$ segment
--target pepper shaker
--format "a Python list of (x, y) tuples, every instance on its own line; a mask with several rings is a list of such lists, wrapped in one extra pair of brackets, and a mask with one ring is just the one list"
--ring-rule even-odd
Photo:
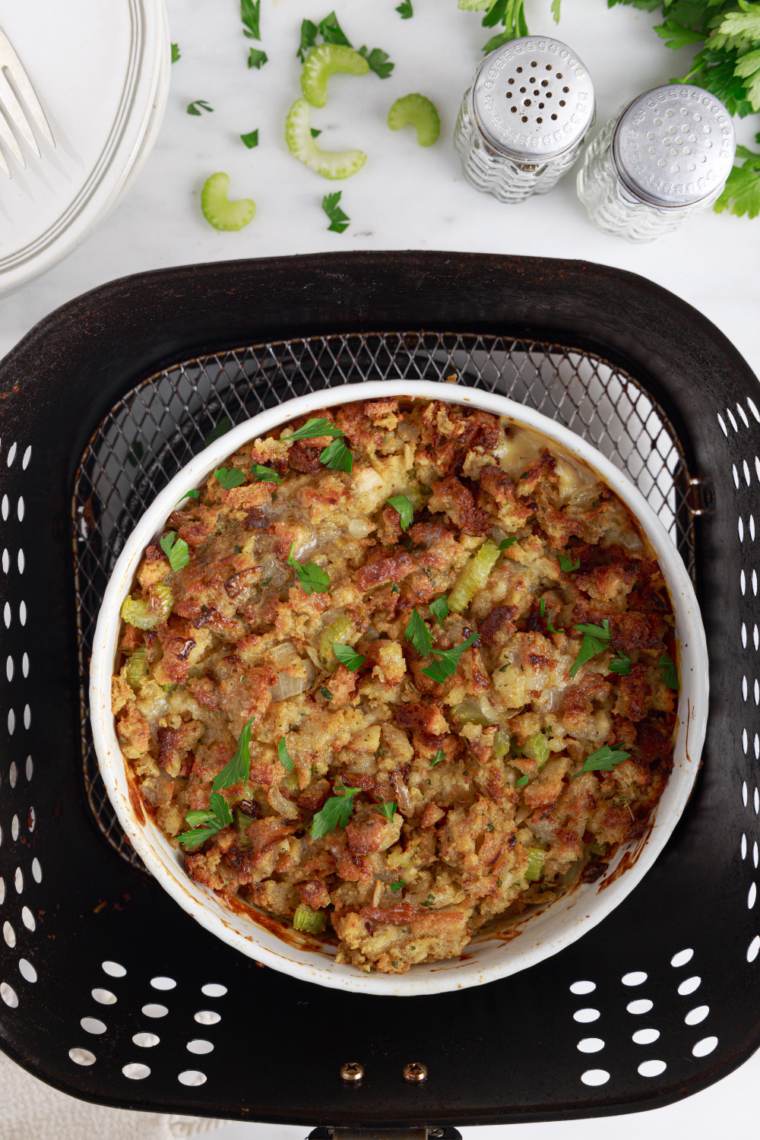
[(621, 108), (606, 125), (587, 152), (577, 178), (578, 196), (586, 207), (591, 220), (601, 231), (637, 242), (650, 241), (679, 227), (683, 222), (713, 205), (723, 190), (734, 159), (736, 145), (733, 125), (726, 107), (711, 94), (692, 84), (671, 84), (649, 90)]
[(465, 93), (456, 125), (454, 138), (466, 179), (478, 190), (490, 193), (502, 202), (519, 203), (535, 193), (547, 193), (576, 161), (582, 143), (595, 118), (594, 89), (586, 68), (576, 54), (562, 42), (541, 36), (526, 36), (510, 42), (486, 56), (478, 68), (472, 87)]

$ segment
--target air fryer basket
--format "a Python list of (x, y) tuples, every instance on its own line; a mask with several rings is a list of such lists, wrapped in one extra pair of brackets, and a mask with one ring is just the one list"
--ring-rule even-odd
[[(479, 1124), (601, 1115), (660, 1106), (714, 1082), (748, 1057), (760, 1041), (756, 897), (760, 676), (754, 509), (760, 509), (760, 387), (743, 359), (709, 322), (669, 293), (636, 276), (578, 263), (469, 255), (392, 253), (335, 255), (187, 267), (117, 281), (68, 304), (37, 327), (0, 366), (0, 446), (4, 655), (0, 796), (1, 1046), (32, 1073), (76, 1096), (125, 1107), (302, 1124), (381, 1126)], [(401, 1001), (325, 990), (258, 967), (212, 937), (175, 906), (139, 864), (110, 812), (92, 753), (84, 697), (89, 646), (100, 595), (123, 542), (144, 508), (226, 415), (233, 423), (296, 394), (364, 379), (452, 377), (531, 404), (588, 437), (633, 477), (667, 525), (696, 581), (709, 642), (712, 696), (703, 771), (686, 814), (652, 872), (617, 910), (576, 944), (526, 973), (464, 992)], [(340, 1080), (341, 1064), (361, 1061), (365, 1078), (356, 1085)], [(428, 1066), (426, 1082), (406, 1082), (401, 1071), (411, 1061)]]

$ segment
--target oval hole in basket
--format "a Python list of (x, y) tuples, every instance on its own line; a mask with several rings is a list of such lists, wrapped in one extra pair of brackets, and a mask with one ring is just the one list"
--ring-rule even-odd
[(228, 992), (226, 987), (223, 984), (205, 984), (201, 989), (201, 992), (206, 996), (214, 998), (222, 997)]
[(18, 894), (22, 894), (24, 884), (23, 873), (20, 867), (17, 866), (14, 877), (14, 882), (15, 888)]
[(709, 1014), (709, 1006), (705, 1005), (697, 1007), (687, 1013), (684, 1020), (687, 1025), (695, 1025), (700, 1023), (706, 1019)]
[(631, 1002), (626, 1007), (628, 1012), (634, 1015), (640, 1015), (649, 1012), (653, 1007), (653, 1002), (649, 999), (638, 999)]
[(587, 1054), (599, 1052), (605, 1047), (605, 1043), (602, 1039), (594, 1038), (585, 1038), (577, 1043), (577, 1049), (582, 1052)]
[(89, 1017), (85, 1017), (80, 1020), (81, 1027), (87, 1032), (91, 1034), (98, 1035), (106, 1032), (107, 1027), (105, 1023), (96, 1018)]
[(138, 1046), (144, 1048), (150, 1048), (155, 1046), (160, 1043), (160, 1038), (155, 1034), (147, 1032), (141, 1032), (134, 1035), (132, 1038), (133, 1043)]
[(32, 447), (30, 444), (26, 449), (22, 461), (22, 469), (26, 470), (30, 461), (31, 456), (32, 452)]
[(585, 1084), (592, 1087), (603, 1085), (610, 1079), (610, 1075), (607, 1071), (599, 1069), (593, 1069), (585, 1071), (581, 1076), (581, 1081)]
[(4, 982), (0, 986), (0, 996), (7, 1006), (11, 1008), (18, 1008), (18, 997), (13, 987)]
[(129, 1079), (134, 1080), (139, 1080), (147, 1078), (150, 1074), (151, 1070), (147, 1065), (140, 1063), (129, 1063), (122, 1068), (123, 1075)]
[(3, 927), (3, 935), (6, 943), (10, 948), (14, 948), (16, 944), (16, 939), (15, 932), (9, 922), (5, 920)]
[(203, 1010), (204, 1011), (199, 1011), (194, 1014), (194, 1020), (200, 1024), (207, 1025), (212, 1025), (218, 1023), (221, 1019), (221, 1015), (215, 1011)]
[(175, 980), (164, 976), (158, 976), (151, 979), (150, 985), (155, 989), (162, 991), (168, 991), (174, 989), (177, 984)]
[(11, 788), (15, 788), (17, 780), (17, 767), (14, 761), (10, 766), (8, 775)]
[(693, 949), (685, 949), (676, 953), (671, 960), (671, 966), (678, 968), (688, 963), (692, 958), (694, 954)]
[(624, 975), (621, 980), (623, 984), (630, 987), (642, 984), (647, 980), (648, 976), (646, 973), (639, 971), (635, 971)]
[(169, 1012), (168, 1008), (163, 1005), (154, 1003), (150, 1003), (142, 1007), (142, 1013), (146, 1016), (153, 1018), (160, 1018), (166, 1016)]
[(116, 962), (108, 960), (101, 963), (102, 968), (105, 973), (114, 978), (120, 978), (126, 975), (127, 971), (123, 966)]
[(595, 1021), (600, 1017), (600, 1013), (598, 1010), (591, 1008), (585, 1008), (576, 1011), (573, 1015), (574, 1021), (581, 1023), (589, 1023)]
[(661, 1060), (653, 1059), (641, 1063), (638, 1067), (638, 1072), (642, 1077), (652, 1078), (660, 1075), (667, 1069), (667, 1063)]
[(578, 996), (586, 995), (596, 990), (596, 984), (590, 981), (578, 981), (570, 985), (570, 992)]
[(35, 967), (25, 958), (21, 958), (19, 961), (19, 971), (27, 982), (36, 983), (38, 976)]
[(0, 904), (1, 906), (5, 899), (5, 886), (4, 879), (0, 875)]
[(698, 976), (693, 976), (686, 979), (678, 986), (678, 991), (679, 995), (684, 996), (690, 995), (698, 989), (701, 983), (701, 978)]
[(632, 1036), (633, 1042), (639, 1045), (648, 1045), (652, 1044), (660, 1038), (660, 1031), (652, 1028), (646, 1028), (635, 1032)]
[(206, 1075), (199, 1071), (193, 1070), (187, 1070), (182, 1072), (178, 1076), (179, 1082), (186, 1086), (192, 1087), (196, 1087), (205, 1083), (207, 1079)]
[(95, 1063), (96, 1059), (93, 1053), (87, 1049), (77, 1048), (71, 1048), (68, 1055), (73, 1062), (81, 1066), (89, 1066)]
[(23, 923), (26, 928), (32, 932), (36, 929), (36, 922), (31, 912), (27, 906), (23, 906), (21, 914)]
[(692, 1050), (692, 1054), (696, 1057), (703, 1057), (708, 1055), (716, 1049), (718, 1042), (718, 1038), (714, 1036), (710, 1036), (699, 1041), (695, 1044)]
[(38, 884), (42, 881), (42, 871), (40, 863), (37, 857), (35, 857), (32, 862), (32, 871), (33, 877)]
[(760, 950), (760, 936), (755, 936), (749, 946), (747, 952), (747, 960), (750, 964), (756, 959)]
[(188, 1042), (186, 1046), (187, 1050), (194, 1054), (201, 1055), (209, 1053), (213, 1051), (214, 1045), (209, 1041), (202, 1039), (195, 1039)]
[(108, 1005), (115, 1004), (117, 1000), (116, 996), (110, 991), (99, 987), (92, 990), (92, 996), (99, 1004)]

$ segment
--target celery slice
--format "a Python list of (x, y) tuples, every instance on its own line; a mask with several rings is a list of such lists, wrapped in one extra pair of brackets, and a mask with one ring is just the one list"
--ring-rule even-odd
[(528, 851), (528, 861), (525, 876), (526, 880), (531, 881), (536, 881), (543, 877), (543, 868), (547, 852), (539, 848), (531, 847)]
[(148, 672), (148, 667), (146, 659), (146, 646), (143, 644), (130, 656), (127, 665), (127, 680), (130, 685), (135, 691), (139, 691), (142, 685), (142, 682)]
[(491, 726), (499, 722), (495, 710), (482, 702), (477, 697), (465, 697), (463, 701), (454, 708), (452, 715), (460, 723), (470, 723), (483, 726)]
[(525, 756), (535, 761), (539, 769), (546, 763), (549, 758), (550, 752), (548, 740), (544, 733), (538, 732), (529, 737), (522, 746), (522, 750)]
[(504, 729), (499, 729), (495, 736), (493, 749), (494, 755), (498, 760), (504, 757), (508, 754), (510, 745), (510, 735)]
[(295, 102), (287, 117), (285, 135), (290, 152), (313, 171), (330, 180), (341, 180), (356, 174), (366, 162), (366, 156), (361, 150), (351, 150), (343, 152), (324, 152), (317, 147), (311, 134), (310, 121), (310, 110), (308, 102), (302, 98)]
[(123, 620), (135, 627), (144, 630), (154, 629), (167, 620), (173, 604), (173, 594), (170, 587), (159, 582), (152, 587), (150, 600), (126, 598), (121, 606), (121, 616)]
[(201, 206), (204, 217), (218, 231), (239, 231), (251, 222), (256, 212), (256, 204), (250, 199), (243, 199), (231, 203), (227, 198), (230, 182), (229, 176), (221, 171), (210, 176), (205, 183), (201, 192)]
[(388, 127), (394, 131), (410, 124), (416, 128), (418, 145), (425, 147), (433, 145), (440, 136), (440, 119), (434, 104), (427, 98), (419, 94), (411, 94), (395, 101), (388, 114)]
[(451, 612), (460, 613), (465, 609), (477, 591), (483, 587), (498, 559), (500, 554), (498, 547), (488, 539), (480, 548), (475, 556), (468, 564), (460, 575), (448, 599), (448, 605)]
[(304, 61), (301, 78), (301, 86), (303, 94), (310, 104), (318, 108), (325, 107), (327, 100), (327, 85), (329, 77), (336, 73), (345, 73), (359, 76), (367, 74), (370, 69), (368, 60), (358, 52), (347, 46), (336, 44), (323, 44), (312, 49)]
[(325, 914), (321, 911), (315, 911), (306, 904), (300, 903), (296, 909), (293, 921), (293, 926), (295, 930), (303, 931), (309, 933), (319, 933), (324, 929), (325, 923)]
[(321, 634), (319, 644), (319, 655), (324, 665), (332, 671), (338, 664), (336, 655), (333, 648), (333, 643), (346, 644), (353, 631), (353, 624), (347, 616), (343, 615), (330, 624)]

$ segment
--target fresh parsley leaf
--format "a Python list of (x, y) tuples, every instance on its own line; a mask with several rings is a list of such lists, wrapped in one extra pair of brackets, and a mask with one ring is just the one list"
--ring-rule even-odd
[(356, 671), (365, 661), (366, 657), (357, 653), (349, 646), (339, 643), (333, 642), (331, 644), (337, 660), (352, 672)]
[(429, 608), (431, 612), (442, 628), (444, 627), (444, 619), (450, 614), (447, 595), (444, 595), (430, 603)]
[(259, 464), (255, 464), (250, 468), (251, 472), (258, 481), (282, 484), (283, 480), (275, 471), (265, 466)]
[(172, 572), (177, 572), (189, 564), (190, 558), (188, 544), (182, 539), (177, 536), (175, 532), (169, 532), (160, 539), (160, 546), (169, 561)]
[(206, 826), (202, 827), (196, 827), (190, 831), (181, 833), (177, 837), (179, 843), (186, 847), (194, 847), (200, 845), (217, 834), (218, 828), (211, 826)]
[(251, 728), (254, 717), (251, 717), (244, 726), (240, 734), (236, 753), (222, 771), (215, 776), (212, 782), (213, 791), (217, 792), (232, 786), (240, 781), (247, 781), (250, 773), (250, 752)]
[(249, 52), (248, 61), (248, 68), (260, 70), (263, 65), (268, 61), (268, 57), (265, 52), (252, 47)]
[(294, 570), (305, 592), (310, 596), (313, 592), (320, 593), (329, 593), (330, 585), (329, 575), (320, 567), (313, 563), (299, 564), (292, 556), (293, 543), (291, 543), (290, 550), (287, 562)]
[(241, 20), (244, 26), (244, 35), (249, 38), (260, 40), (260, 0), (241, 0)]
[(399, 494), (388, 499), (387, 503), (396, 510), (399, 515), (400, 523), (402, 530), (406, 531), (413, 521), (414, 509), (408, 498), (404, 495)]
[(321, 689), (321, 694), (325, 700), (332, 700), (333, 696), (332, 692), (323, 686)]
[(616, 765), (624, 761), (630, 757), (631, 753), (624, 751), (622, 744), (611, 746), (606, 744), (587, 757), (582, 768), (572, 779), (576, 778), (585, 772), (602, 771), (613, 771)]
[(394, 801), (375, 805), (375, 810), (385, 817), (389, 822), (393, 822), (394, 815), (397, 810), (398, 804)]
[(340, 27), (337, 17), (334, 11), (333, 11), (319, 23), (319, 30), (325, 42), (332, 44), (339, 44), (350, 47), (352, 46), (350, 42)]
[(133, 443), (127, 456), (127, 459), (131, 466), (136, 467), (138, 463), (144, 457), (144, 448), (141, 442), (138, 440)]
[(294, 763), (288, 752), (285, 737), (282, 735), (277, 747), (277, 753), (279, 761), (285, 768), (287, 772), (291, 772), (294, 767)]
[(378, 48), (374, 48), (370, 53), (365, 45), (359, 49), (359, 54), (366, 58), (371, 70), (375, 72), (381, 79), (389, 78), (395, 66), (392, 62), (387, 62), (389, 59), (389, 54)]
[(751, 219), (757, 217), (760, 212), (760, 156), (747, 148), (740, 146), (736, 148), (736, 158), (744, 160), (743, 165), (735, 165), (729, 173), (725, 188), (715, 203), (714, 210), (719, 213), (727, 209), (736, 216), (747, 216)]
[(330, 220), (330, 224), (327, 230), (339, 233), (343, 233), (348, 227), (350, 220), (339, 205), (342, 194), (340, 190), (324, 197), (322, 201), (322, 208)]
[(663, 654), (658, 662), (658, 669), (663, 670), (663, 683), (672, 690), (678, 691), (680, 687), (677, 671), (674, 661), (667, 654)]
[(436, 753), (435, 757), (429, 762), (431, 767), (444, 760), (445, 760), (446, 756), (445, 752), (443, 750), (439, 749)]
[(406, 882), (402, 880), (398, 880), (390, 885), (390, 888), (395, 894), (399, 892), (403, 887), (408, 886)]
[(411, 641), (417, 651), (424, 657), (428, 656), (432, 649), (432, 640), (430, 635), (421, 616), (416, 609), (413, 609), (405, 633), (406, 640)]
[(611, 637), (608, 619), (603, 619), (603, 628), (592, 624), (575, 625), (575, 629), (583, 634), (583, 638), (580, 651), (569, 671), (570, 678), (574, 679), (581, 666), (596, 655), (609, 647), (608, 643)]
[(200, 116), (202, 112), (202, 110), (208, 113), (212, 113), (214, 109), (204, 100), (197, 100), (187, 105), (187, 114), (191, 115)]
[(204, 447), (208, 447), (212, 443), (230, 431), (232, 427), (232, 422), (228, 416), (221, 417), (216, 426), (208, 435), (204, 441)]
[(318, 129), (314, 128), (310, 128), (310, 132), (312, 137), (315, 138), (319, 137), (321, 135), (322, 131)]
[(515, 786), (524, 786), (528, 784), (529, 780), (529, 775), (525, 774), (515, 781)]
[(331, 469), (338, 470), (350, 473), (352, 471), (353, 461), (352, 453), (342, 439), (336, 439), (322, 451), (319, 456), (319, 460), (322, 464)]
[(247, 134), (240, 135), (241, 140), (248, 149), (252, 149), (258, 147), (259, 143), (259, 132), (257, 128), (255, 130)]
[(171, 43), (171, 62), (172, 64), (177, 62), (181, 59), (181, 55), (178, 43)]
[(316, 41), (319, 30), (318, 26), (308, 19), (303, 19), (301, 27), (301, 35), (300, 46), (296, 54), (301, 61), (305, 63), (305, 57), (309, 50), (316, 45)]
[(424, 674), (438, 683), (443, 683), (447, 678), (455, 673), (462, 653), (474, 643), (478, 636), (476, 630), (460, 646), (445, 651), (435, 650), (437, 658), (428, 668), (421, 670)]
[(281, 437), (283, 441), (293, 441), (326, 436), (344, 437), (345, 433), (327, 420), (323, 418), (311, 418), (299, 429), (294, 433), (288, 436)]
[(555, 23), (559, 24), (560, 18), (561, 0), (552, 0), (550, 9)]
[(498, 550), (503, 551), (509, 548), (517, 542), (517, 538), (513, 536), (514, 537), (508, 537), (498, 544)]
[(559, 557), (560, 568), (563, 573), (569, 573), (577, 570), (580, 566), (580, 558), (573, 559), (571, 556), (560, 554)]
[(553, 626), (551, 619), (551, 615), (547, 616), (546, 613), (546, 604), (545, 599), (543, 596), (540, 601), (540, 610), (539, 608), (540, 616), (547, 617), (547, 631), (554, 633), (558, 632)]
[(314, 815), (311, 830), (311, 837), (312, 841), (331, 833), (338, 827), (345, 829), (351, 816), (354, 804), (354, 798), (361, 789), (344, 786), (346, 785), (335, 785), (333, 789), (338, 795), (330, 797), (326, 802), (321, 810)]
[(610, 662), (609, 669), (613, 672), (622, 676), (630, 675), (631, 671), (631, 659), (621, 651), (618, 651), (616, 657)]
[(413, 15), (413, 8), (411, 0), (402, 0), (402, 3), (395, 9), (400, 15), (402, 19), (410, 19)]
[(177, 506), (185, 500), (185, 499), (190, 498), (197, 500), (200, 495), (200, 489), (194, 489), (185, 493), (176, 504)]
[(245, 482), (245, 476), (244, 472), (237, 468), (229, 468), (222, 467), (214, 470), (214, 475), (224, 490), (230, 490), (239, 486)]

